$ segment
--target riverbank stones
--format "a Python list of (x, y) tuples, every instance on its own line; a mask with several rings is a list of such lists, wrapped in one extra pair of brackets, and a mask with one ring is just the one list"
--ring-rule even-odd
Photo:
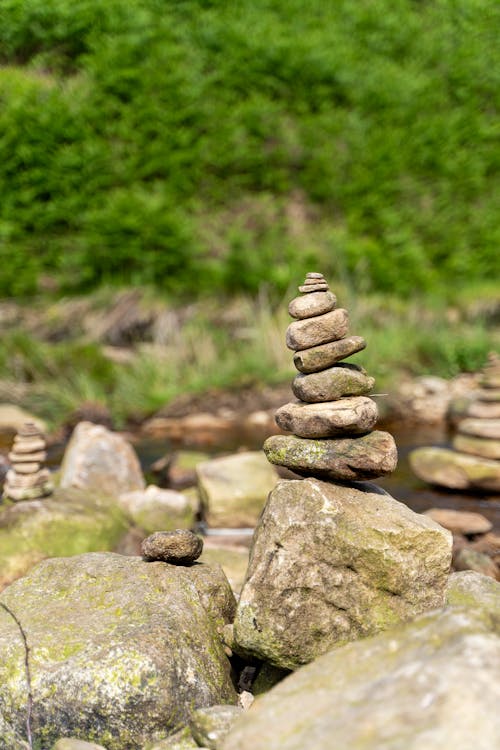
[(161, 531), (153, 533), (142, 542), (141, 549), (144, 559), (149, 562), (156, 561), (161, 561), (173, 564), (182, 565), (190, 565), (196, 561), (202, 553), (203, 547), (203, 543), (202, 539), (192, 532), (184, 529), (180, 529), (170, 532)]
[(35, 423), (27, 422), (20, 428), (15, 437), (8, 458), (12, 468), (7, 473), (4, 488), (4, 497), (14, 501), (33, 500), (50, 495), (53, 491), (53, 486), (48, 469), (42, 466), (47, 457), (45, 439)]

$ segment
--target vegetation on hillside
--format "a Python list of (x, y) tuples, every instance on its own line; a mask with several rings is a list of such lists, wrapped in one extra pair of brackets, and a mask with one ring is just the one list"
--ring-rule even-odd
[(497, 270), (500, 232), (498, 121), (500, 97), (500, 4), (495, 0), (308, 0), (242, 0), (238, 3), (203, 0), (1, 0), (0, 13), (0, 295), (30, 295), (53, 283), (62, 291), (87, 291), (103, 283), (154, 284), (178, 296), (202, 292), (255, 292), (264, 282), (280, 293), (312, 267), (360, 291), (394, 292), (402, 296), (447, 287), (452, 297), (461, 283), (492, 278)]

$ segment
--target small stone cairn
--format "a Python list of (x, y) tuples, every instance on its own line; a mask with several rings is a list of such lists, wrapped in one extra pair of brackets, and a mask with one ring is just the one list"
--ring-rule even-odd
[(393, 472), (397, 462), (397, 449), (393, 438), (388, 432), (372, 431), (378, 417), (377, 404), (366, 395), (372, 390), (375, 382), (362, 367), (340, 361), (365, 348), (366, 342), (362, 337), (348, 335), (348, 312), (343, 308), (336, 309), (336, 298), (321, 273), (308, 273), (303, 285), (299, 287), (301, 295), (290, 302), (289, 313), (296, 320), (289, 325), (286, 335), (287, 346), (295, 352), (294, 363), (299, 372), (292, 384), (292, 389), (298, 400), (283, 406), (275, 413), (278, 426), (294, 434), (271, 436), (264, 444), (265, 454), (271, 463), (283, 466), (300, 475), (332, 481), (351, 481), (372, 479)]
[(457, 423), (457, 432), (452, 441), (452, 449), (433, 447), (425, 447), (417, 449), (410, 454), (410, 463), (416, 475), (425, 481), (455, 489), (477, 489), (485, 491), (500, 492), (500, 358), (497, 353), (492, 352), (479, 377), (479, 386), (465, 406)]
[(12, 449), (8, 457), (12, 467), (7, 473), (4, 488), (4, 497), (14, 501), (30, 500), (48, 496), (53, 492), (53, 486), (48, 469), (42, 466), (46, 458), (46, 443), (42, 434), (34, 423), (28, 422), (21, 427), (14, 439)]

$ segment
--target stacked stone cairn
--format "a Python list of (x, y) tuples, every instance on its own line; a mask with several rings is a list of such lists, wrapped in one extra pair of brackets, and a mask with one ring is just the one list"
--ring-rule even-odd
[(392, 436), (388, 432), (372, 431), (378, 417), (377, 404), (366, 395), (372, 391), (375, 382), (362, 367), (340, 361), (365, 348), (366, 342), (362, 337), (348, 335), (348, 312), (344, 309), (336, 307), (336, 298), (321, 273), (309, 273), (299, 290), (302, 294), (289, 304), (289, 313), (296, 320), (289, 325), (286, 336), (287, 346), (295, 352), (294, 363), (299, 372), (292, 384), (292, 390), (298, 400), (283, 406), (276, 412), (276, 422), (283, 429), (294, 434), (272, 436), (264, 444), (265, 454), (271, 463), (286, 467), (299, 475), (329, 480), (347, 481), (373, 479), (390, 473), (396, 468), (397, 450)]
[(433, 447), (425, 447), (417, 449), (410, 454), (410, 463), (416, 475), (425, 481), (453, 489), (470, 489), (500, 493), (500, 358), (497, 353), (492, 352), (479, 377), (479, 388), (471, 394), (457, 421), (457, 432), (452, 441), (452, 449)]
[(4, 488), (4, 497), (14, 501), (31, 500), (50, 495), (53, 490), (49, 469), (43, 467), (43, 463), (46, 459), (46, 442), (41, 432), (34, 423), (28, 422), (21, 427), (14, 439), (12, 449), (8, 456), (11, 466), (7, 473)]

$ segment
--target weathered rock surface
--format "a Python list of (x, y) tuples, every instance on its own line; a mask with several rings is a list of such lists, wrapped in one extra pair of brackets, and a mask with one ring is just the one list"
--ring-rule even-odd
[(133, 523), (147, 533), (151, 533), (157, 529), (172, 530), (179, 528), (189, 528), (193, 525), (198, 508), (195, 499), (186, 494), (167, 489), (162, 489), (154, 485), (150, 485), (144, 490), (138, 490), (121, 494), (118, 499), (118, 503)]
[(451, 561), (451, 534), (428, 518), (415, 513), (373, 485), (341, 486), (315, 480), (280, 481), (271, 494), (254, 536), (247, 576), (241, 595), (234, 624), (234, 640), (240, 650), (279, 667), (294, 669), (332, 648), (407, 620), (428, 609), (441, 606)]
[(479, 437), (500, 440), (500, 419), (485, 418), (479, 419), (466, 418), (461, 421), (458, 426), (458, 432)]
[[(185, 568), (107, 553), (95, 553), (71, 558), (46, 560), (3, 592), (0, 599), (20, 620), (30, 648), (31, 689), (33, 698), (32, 731), (35, 746), (48, 749), (59, 736), (73, 736), (102, 744), (109, 750), (135, 750), (152, 737), (165, 737), (180, 725), (187, 724), (192, 709), (222, 703), (237, 703), (237, 697), (230, 679), (230, 669), (217, 630), (220, 625), (206, 605), (217, 589), (225, 588), (225, 597), (233, 599), (228, 585), (220, 571), (207, 569), (200, 574), (201, 565)], [(16, 623), (8, 612), (0, 607), (0, 746), (12, 748), (25, 738), (27, 701), (24, 646)]]
[(268, 495), (278, 480), (278, 475), (275, 469), (270, 465), (261, 451), (248, 451), (203, 462), (197, 466), (198, 486), (203, 506), (203, 512), (209, 526), (236, 527), (254, 526), (266, 501)]
[(52, 750), (107, 750), (101, 745), (96, 745), (95, 743), (91, 743), (74, 738), (60, 738), (53, 746)]
[(332, 651), (291, 675), (255, 703), (251, 710), (237, 721), (222, 746), (222, 750), (324, 750), (328, 748), (355, 750), (471, 750), (490, 750), (500, 745), (500, 722), (498, 708), (500, 697), (500, 640), (494, 630), (499, 621), (485, 608), (481, 610), (450, 607), (443, 611), (433, 612), (401, 627)]
[(453, 573), (449, 576), (446, 593), (446, 600), (448, 604), (459, 607), (468, 607), (487, 616), (489, 614), (500, 623), (500, 584), (477, 572), (469, 571)]
[(337, 362), (353, 354), (362, 350), (366, 347), (366, 342), (361, 336), (350, 336), (329, 343), (316, 346), (297, 352), (294, 356), (294, 365), (300, 372), (307, 373), (317, 372), (332, 366)]
[(75, 490), (57, 490), (50, 498), (0, 506), (0, 590), (25, 573), (35, 564), (48, 557), (69, 556), (99, 550), (113, 550), (126, 530), (129, 523), (120, 508), (97, 494)]
[(475, 512), (463, 511), (441, 508), (431, 508), (423, 513), (430, 517), (436, 522), (453, 533), (467, 535), (485, 534), (493, 528), (493, 524), (484, 516)]
[(297, 436), (307, 438), (335, 437), (348, 434), (353, 435), (366, 433), (375, 425), (378, 416), (377, 405), (372, 399), (362, 396), (341, 399), (337, 401), (314, 404), (303, 403), (299, 401), (286, 404), (278, 409), (275, 416), (278, 426), (293, 433)]
[(288, 327), (286, 334), (286, 343), (288, 348), (295, 351), (305, 349), (342, 338), (347, 334), (349, 322), (347, 310), (340, 308), (324, 314), (302, 320), (298, 320), (291, 323)]
[(352, 481), (371, 479), (391, 473), (395, 469), (397, 462), (397, 449), (392, 435), (383, 431), (376, 431), (355, 438), (323, 439), (314, 440), (292, 436), (273, 435), (265, 441), (263, 448), (268, 460), (274, 464), (284, 466), (303, 476), (315, 476), (329, 480)]
[(370, 392), (373, 388), (375, 381), (372, 377), (367, 375), (365, 371), (355, 365), (347, 364), (340, 364), (321, 371), (309, 374), (298, 374), (292, 382), (292, 390), (295, 396), (302, 401), (312, 403), (334, 401), (346, 396), (353, 396), (364, 395)]
[(153, 533), (142, 542), (142, 554), (147, 561), (163, 561), (168, 563), (184, 565), (190, 565), (200, 556), (203, 549), (203, 540), (191, 531), (186, 529), (166, 532), (161, 531)]
[(479, 456), (488, 459), (496, 460), (500, 459), (500, 440), (485, 438), (475, 437), (471, 435), (457, 434), (453, 439), (452, 444), (453, 448), (457, 451)]
[(411, 453), (409, 458), (412, 469), (419, 478), (429, 483), (446, 486), (455, 489), (466, 489), (470, 488), (494, 492), (500, 492), (500, 464), (496, 461), (437, 447), (423, 447), (415, 450)]
[(302, 319), (319, 315), (332, 311), (336, 305), (336, 296), (330, 291), (315, 292), (298, 297), (290, 302), (288, 310), (290, 315), (297, 319)]
[(188, 726), (166, 739), (151, 743), (146, 746), (145, 750), (199, 750), (199, 747), (193, 738)]
[(456, 571), (463, 571), (470, 570), (492, 578), (497, 579), (499, 569), (491, 558), (486, 554), (474, 549), (464, 547), (457, 550), (453, 555), (453, 566)]
[(76, 427), (66, 449), (61, 469), (60, 486), (64, 488), (73, 487), (115, 496), (127, 492), (144, 489), (145, 483), (137, 456), (133, 448), (121, 435), (112, 432), (103, 426), (81, 421)]
[(191, 717), (190, 726), (191, 732), (198, 745), (214, 750), (220, 747), (221, 742), (227, 734), (238, 717), (243, 713), (243, 709), (238, 706), (226, 705), (216, 705), (206, 708), (201, 708), (194, 711)]

